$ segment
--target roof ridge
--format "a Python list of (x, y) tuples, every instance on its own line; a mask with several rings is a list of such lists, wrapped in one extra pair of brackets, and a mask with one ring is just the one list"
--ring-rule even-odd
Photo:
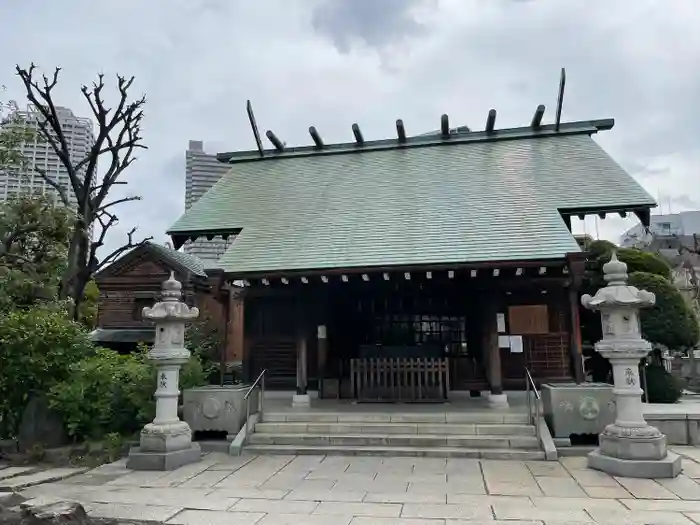
[(309, 146), (286, 147), (281, 151), (274, 149), (264, 150), (262, 156), (258, 149), (219, 153), (215, 156), (220, 162), (232, 164), (241, 162), (262, 161), (276, 159), (354, 153), (392, 149), (407, 149), (419, 147), (425, 147), (506, 140), (521, 140), (537, 138), (563, 136), (574, 134), (591, 134), (611, 129), (614, 125), (614, 118), (601, 119), (561, 123), (557, 128), (556, 124), (547, 124), (536, 127), (528, 126), (501, 129), (490, 131), (464, 131), (460, 127), (458, 132), (447, 135), (431, 133), (408, 137), (402, 143), (398, 138), (382, 139), (371, 141), (330, 144), (322, 147)]

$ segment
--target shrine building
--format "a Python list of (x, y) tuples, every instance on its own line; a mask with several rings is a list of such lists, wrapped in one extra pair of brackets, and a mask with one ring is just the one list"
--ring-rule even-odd
[(484, 132), (451, 127), (445, 114), (438, 132), (409, 138), (399, 119), (396, 138), (366, 142), (359, 127), (353, 124), (354, 143), (325, 144), (315, 128), (310, 128), (313, 146), (287, 147), (271, 132), (266, 133), (275, 148), (218, 154), (218, 161), (230, 164), (231, 170), (168, 229), (176, 248), (198, 237), (236, 238), (217, 264), (231, 296), (228, 359), (240, 358), (251, 381), (265, 369), (268, 387), (318, 390), (319, 396), (374, 401), (443, 401), (453, 390), (487, 391), (499, 405), (507, 402), (503, 390), (525, 389), (526, 368), (538, 383), (583, 379), (579, 316), (579, 290), (586, 257), (571, 231), (571, 217), (635, 214), (647, 226), (655, 200), (596, 143), (592, 135), (612, 129), (613, 119), (543, 124), (541, 105), (527, 127), (495, 129), (495, 110), (490, 112)]

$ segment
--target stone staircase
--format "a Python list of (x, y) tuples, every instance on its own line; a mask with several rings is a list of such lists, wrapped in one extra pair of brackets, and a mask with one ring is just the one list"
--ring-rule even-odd
[(545, 458), (537, 437), (535, 427), (529, 423), (525, 414), (498, 413), (494, 411), (472, 412), (427, 412), (423, 413), (361, 412), (309, 412), (265, 412), (261, 421), (256, 424), (245, 448), (247, 452), (267, 454), (372, 455), (403, 456), (453, 457), (536, 460)]

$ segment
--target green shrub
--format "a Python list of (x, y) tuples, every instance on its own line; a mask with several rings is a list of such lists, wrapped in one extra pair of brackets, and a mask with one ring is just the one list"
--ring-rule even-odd
[[(110, 433), (132, 434), (155, 417), (154, 393), (157, 385), (156, 369), (149, 363), (145, 352), (141, 351), (131, 355), (120, 355), (110, 350), (98, 349), (94, 355), (71, 366), (69, 376), (52, 387), (48, 395), (52, 407), (62, 414), (69, 434), (76, 440), (91, 438), (97, 440)], [(206, 375), (200, 359), (194, 355), (182, 368), (180, 380), (180, 390), (206, 384)]]
[(67, 312), (61, 304), (47, 303), (24, 309), (9, 310), (0, 315), (0, 437), (15, 437), (24, 407), (33, 394), (47, 392), (55, 383), (63, 381), (69, 376), (71, 365), (93, 354), (95, 350), (84, 327), (68, 318)]
[(671, 350), (684, 349), (694, 346), (698, 340), (698, 324), (694, 313), (677, 288), (669, 281), (658, 275), (640, 272), (629, 275), (629, 284), (643, 290), (653, 292), (656, 296), (656, 304), (651, 308), (643, 309), (640, 313), (641, 326), (643, 337), (649, 341), (658, 345), (663, 345)]
[(678, 379), (667, 371), (662, 365), (650, 365), (646, 367), (646, 388), (648, 395), (648, 402), (653, 403), (674, 403), (678, 401), (682, 394), (682, 388)]

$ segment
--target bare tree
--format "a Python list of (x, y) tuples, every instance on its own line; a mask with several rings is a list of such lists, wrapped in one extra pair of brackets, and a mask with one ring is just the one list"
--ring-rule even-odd
[[(56, 68), (52, 76), (41, 75), (39, 80), (34, 63), (28, 68), (15, 67), (17, 74), (23, 82), (28, 100), (38, 111), (38, 128), (40, 138), (48, 142), (67, 172), (71, 187), (66, 189), (40, 167), (34, 165), (34, 170), (54, 189), (63, 203), (75, 212), (75, 224), (69, 245), (67, 266), (61, 280), (59, 297), (72, 299), (74, 304), (73, 316), (77, 318), (85, 287), (95, 273), (125, 252), (142, 244), (151, 238), (134, 241), (135, 228), (130, 229), (124, 244), (98, 261), (97, 251), (103, 246), (107, 233), (119, 220), (114, 210), (119, 204), (141, 199), (135, 196), (109, 200), (109, 193), (114, 186), (127, 184), (118, 178), (136, 159), (134, 150), (147, 148), (142, 143), (141, 126), (146, 98), (130, 99), (129, 91), (135, 79), (117, 75), (118, 100), (115, 107), (107, 107), (103, 94), (105, 86), (103, 74), (90, 86), (82, 86), (81, 91), (89, 105), (97, 125), (95, 141), (85, 157), (81, 159), (72, 158), (53, 96), (61, 68)], [(91, 226), (99, 227), (95, 240), (91, 240), (89, 234)], [(107, 165), (102, 174), (98, 174), (98, 163)], [(75, 203), (69, 199), (68, 190), (75, 194)]]

